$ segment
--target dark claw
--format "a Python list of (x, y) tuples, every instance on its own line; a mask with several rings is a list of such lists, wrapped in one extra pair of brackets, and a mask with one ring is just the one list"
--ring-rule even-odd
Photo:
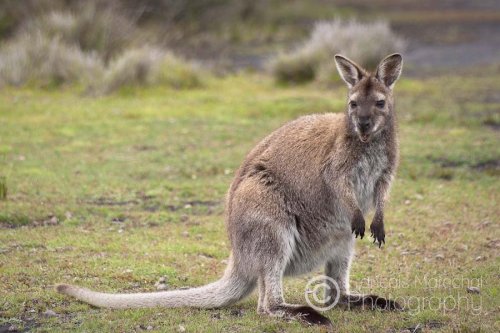
[(381, 248), (382, 244), (385, 244), (385, 233), (384, 229), (383, 220), (374, 220), (370, 227), (371, 232), (371, 236), (372, 236), (374, 240), (373, 243), (378, 243), (378, 247)]
[(361, 212), (357, 212), (354, 217), (351, 224), (352, 226), (352, 231), (355, 235), (355, 238), (359, 238), (357, 237), (360, 236), (360, 239), (363, 239), (365, 232), (365, 221), (363, 217)]

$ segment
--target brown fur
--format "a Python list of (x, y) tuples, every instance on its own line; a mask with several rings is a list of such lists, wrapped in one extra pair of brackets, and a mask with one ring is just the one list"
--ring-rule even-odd
[[(72, 286), (59, 286), (57, 290), (98, 306), (121, 308), (129, 307), (166, 306), (220, 307), (233, 303), (244, 297), (258, 284), (259, 288), (259, 313), (283, 317), (296, 317), (308, 323), (331, 327), (330, 321), (311, 308), (285, 303), (282, 292), (282, 276), (306, 273), (321, 265), (325, 265), (325, 274), (337, 282), (342, 302), (351, 305), (399, 309), (398, 303), (372, 295), (349, 295), (349, 271), (353, 253), (354, 235), (363, 238), (365, 230), (364, 214), (375, 207), (375, 215), (370, 227), (371, 234), (380, 247), (385, 241), (383, 208), (392, 179), (397, 167), (398, 147), (392, 89), (401, 71), (402, 60), (400, 55), (391, 55), (383, 60), (373, 75), (346, 58), (339, 56), (335, 58), (340, 74), (349, 87), (348, 107), (345, 114), (328, 114), (304, 116), (283, 126), (266, 137), (249, 153), (239, 169), (228, 192), (226, 212), (227, 228), (232, 250), (230, 262), (222, 279), (206, 286), (185, 290), (146, 294), (103, 294)], [(332, 300), (338, 291), (331, 289)]]

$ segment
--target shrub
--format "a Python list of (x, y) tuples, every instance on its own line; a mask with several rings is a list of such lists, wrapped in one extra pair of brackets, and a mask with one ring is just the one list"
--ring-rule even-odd
[(179, 89), (186, 88), (193, 88), (202, 86), (206, 74), (198, 64), (190, 62), (178, 57), (171, 53), (165, 53), (161, 63), (160, 70), (157, 76), (158, 83)]
[(284, 53), (280, 53), (277, 57), (273, 59), (270, 66), (273, 74), (276, 79), (281, 82), (291, 82), (300, 83), (314, 80), (317, 74), (317, 66), (321, 63), (321, 59), (317, 59), (317, 54), (312, 53), (305, 50), (298, 49), (297, 51), (291, 54)]
[(100, 93), (109, 93), (117, 90), (123, 87), (161, 85), (165, 85), (176, 88), (190, 88), (202, 85), (202, 71), (195, 65), (179, 58), (164, 50), (149, 46), (144, 46), (139, 48), (134, 48), (127, 50), (122, 54), (110, 62), (109, 66), (105, 72), (102, 84), (98, 89)]
[(66, 83), (85, 83), (97, 75), (102, 72), (102, 62), (98, 56), (94, 53), (87, 53), (83, 52), (76, 46), (68, 45), (62, 42), (60, 38), (55, 37), (51, 38), (39, 32), (28, 34), (22, 33), (9, 43), (5, 45), (0, 52), (0, 83), (18, 86), (27, 84), (31, 84), (42, 87), (57, 86)]
[(67, 44), (79, 46), (84, 51), (93, 51), (97, 52), (107, 61), (122, 51), (131, 41), (135, 32), (135, 22), (112, 6), (105, 7), (99, 6), (97, 2), (93, 1), (83, 2), (75, 11), (53, 11), (35, 18), (29, 21), (23, 26), (21, 30), (28, 34), (35, 32), (40, 32), (52, 38), (59, 38)]
[(185, 61), (162, 49), (148, 46), (134, 47), (135, 23), (119, 9), (117, 2), (92, 0), (85, 2), (76, 2), (75, 7), (71, 5), (72, 10), (58, 10), (44, 13), (31, 19), (21, 27), (17, 34), (0, 48), (0, 84), (18, 86), (29, 84), (42, 87), (57, 86), (67, 83), (85, 85), (90, 93), (109, 93), (126, 86), (153, 85), (160, 84), (178, 88), (189, 88), (201, 85), (202, 73), (194, 64)]
[(388, 23), (384, 21), (379, 21), (371, 23), (363, 23), (353, 20), (347, 21), (336, 20), (328, 22), (320, 22), (316, 24), (308, 40), (303, 43), (290, 54), (280, 53), (270, 64), (271, 71), (278, 81), (291, 82), (301, 82), (313, 80), (329, 81), (337, 77), (333, 60), (333, 54), (340, 53), (358, 62), (364, 66), (373, 67), (387, 54), (404, 51), (407, 42), (391, 30)]

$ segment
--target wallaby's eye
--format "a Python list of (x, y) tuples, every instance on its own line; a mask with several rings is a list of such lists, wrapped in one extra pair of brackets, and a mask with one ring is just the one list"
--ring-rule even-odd
[(350, 101), (349, 104), (350, 107), (353, 108), (357, 107), (357, 103), (354, 101)]
[(385, 106), (385, 102), (384, 100), (380, 100), (376, 102), (376, 106), (379, 108), (384, 108)]

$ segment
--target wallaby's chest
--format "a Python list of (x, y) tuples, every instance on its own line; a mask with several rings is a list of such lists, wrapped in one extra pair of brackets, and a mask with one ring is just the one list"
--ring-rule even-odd
[(360, 156), (352, 168), (350, 176), (351, 184), (355, 193), (359, 206), (363, 213), (367, 213), (373, 206), (375, 190), (376, 184), (382, 174), (388, 167), (389, 160), (386, 150), (381, 146), (376, 146)]

